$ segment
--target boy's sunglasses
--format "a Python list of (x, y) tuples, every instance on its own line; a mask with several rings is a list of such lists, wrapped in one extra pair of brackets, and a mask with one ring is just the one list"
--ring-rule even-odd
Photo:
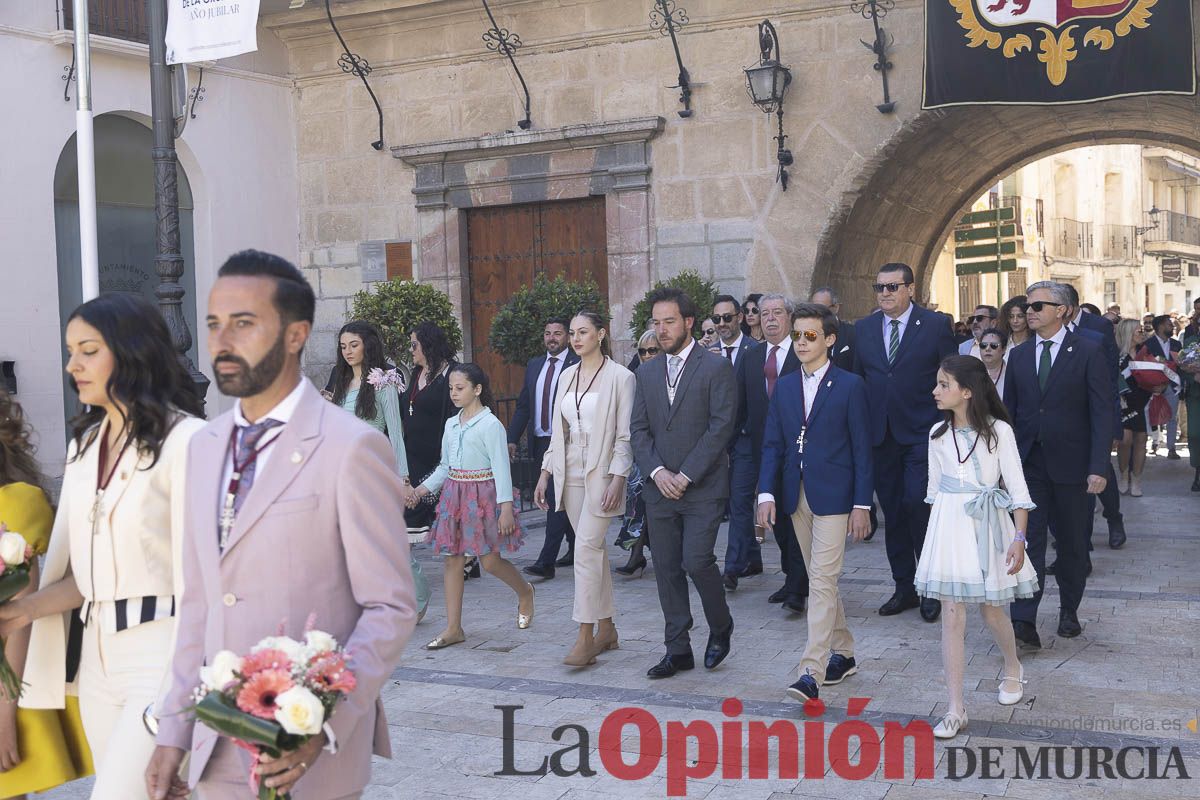
[(793, 330), (791, 333), (791, 337), (793, 341), (798, 341), (802, 338), (810, 342), (816, 341), (821, 334), (819, 331), (811, 330), (797, 331)]

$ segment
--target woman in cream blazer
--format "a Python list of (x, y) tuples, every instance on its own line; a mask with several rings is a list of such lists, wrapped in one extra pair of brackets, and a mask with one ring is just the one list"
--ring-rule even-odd
[(610, 359), (607, 333), (602, 318), (592, 312), (581, 312), (571, 321), (570, 342), (581, 361), (565, 369), (559, 378), (555, 404), (555, 421), (535, 495), (536, 504), (546, 510), (545, 491), (551, 476), (558, 488), (557, 510), (565, 509), (576, 534), (574, 566), (575, 584), (573, 619), (580, 624), (579, 637), (563, 663), (576, 667), (595, 663), (598, 653), (618, 647), (618, 635), (613, 620), (612, 582), (604, 539), (612, 518), (620, 515), (625, 506), (626, 479), (633, 465), (629, 429), (635, 386), (633, 373)]
[(176, 360), (169, 333), (157, 309), (138, 296), (108, 293), (76, 309), (67, 325), (68, 372), (87, 410), (76, 420), (58, 508), (38, 591), (0, 607), (0, 636), (33, 622), (21, 707), (51, 709), (64, 707), (66, 694), (78, 694), (83, 725), (97, 768), (92, 800), (136, 800), (147, 797), (143, 775), (155, 745), (142, 716), (164, 693), (174, 643), (175, 613), (182, 587), (180, 558), (183, 530), (186, 457), (190, 438), (204, 423), (193, 415), (201, 410), (189, 376)]

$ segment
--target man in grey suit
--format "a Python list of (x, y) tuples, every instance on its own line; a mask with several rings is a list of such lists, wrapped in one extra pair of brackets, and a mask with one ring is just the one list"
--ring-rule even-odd
[(630, 430), (635, 459), (647, 481), (643, 491), (659, 596), (665, 619), (666, 656), (646, 673), (651, 678), (665, 678), (695, 667), (688, 630), (693, 626), (686, 579), (690, 577), (701, 599), (710, 634), (704, 657), (705, 668), (713, 669), (728, 656), (733, 625), (714, 551), (717, 531), (729, 492), (728, 445), (734, 430), (736, 410), (736, 381), (728, 360), (698, 346), (691, 335), (698, 311), (689, 297), (678, 289), (663, 288), (651, 293), (652, 325), (663, 353), (642, 365), (636, 372), (637, 386)]

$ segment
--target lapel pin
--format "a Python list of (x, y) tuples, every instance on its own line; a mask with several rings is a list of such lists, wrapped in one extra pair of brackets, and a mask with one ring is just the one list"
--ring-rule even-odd
[(300, 451), (296, 451), (292, 453), (291, 458), (292, 463), (298, 464), (302, 461), (303, 457)]
[(1069, 346), (1067, 349), (1067, 352), (1073, 352), (1073, 346)]
[(826, 385), (828, 389), (829, 388), (832, 386), (832, 380), (828, 380)]
[(918, 320), (914, 323), (918, 326), (920, 326), (922, 321)]

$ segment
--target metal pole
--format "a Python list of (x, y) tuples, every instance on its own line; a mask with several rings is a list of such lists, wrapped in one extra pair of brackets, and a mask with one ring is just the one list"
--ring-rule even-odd
[(84, 302), (99, 296), (99, 277), (96, 206), (94, 134), (92, 109), (88, 5), (87, 0), (73, 0), (74, 47), (77, 64), (77, 85), (76, 132), (79, 223), (82, 295)]
[(180, 244), (177, 169), (172, 76), (171, 68), (166, 64), (165, 34), (167, 19), (166, 0), (146, 0), (149, 31), (149, 49), (155, 190), (156, 232), (156, 249), (155, 266), (161, 283), (155, 290), (162, 315), (172, 335), (172, 341), (180, 360), (189, 371), (202, 403), (210, 381), (191, 364), (187, 354), (194, 342), (182, 310), (183, 287), (180, 282), (185, 267)]

